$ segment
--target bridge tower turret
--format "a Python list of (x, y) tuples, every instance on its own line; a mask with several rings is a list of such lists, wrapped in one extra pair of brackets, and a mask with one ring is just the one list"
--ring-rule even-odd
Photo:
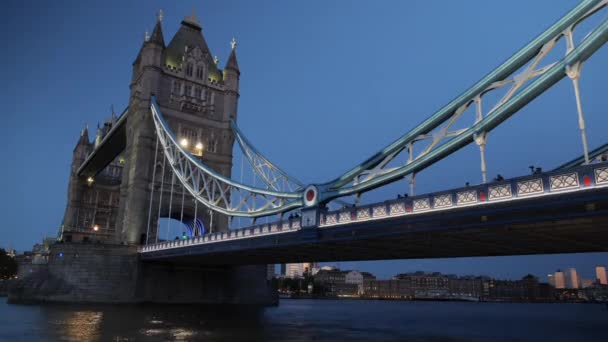
[(237, 44), (234, 37), (231, 42), (231, 51), (224, 69), (224, 82), (226, 87), (225, 104), (225, 114), (228, 115), (227, 120), (233, 119), (235, 122), (237, 119), (237, 107), (239, 95), (239, 87), (240, 71), (237, 60), (236, 53), (236, 48)]
[(79, 226), (80, 214), (87, 215), (83, 212), (80, 212), (85, 183), (77, 174), (77, 170), (87, 157), (91, 149), (91, 144), (89, 140), (89, 135), (88, 128), (86, 125), (81, 132), (73, 152), (68, 189), (67, 203), (60, 233), (62, 236), (64, 231), (80, 227)]

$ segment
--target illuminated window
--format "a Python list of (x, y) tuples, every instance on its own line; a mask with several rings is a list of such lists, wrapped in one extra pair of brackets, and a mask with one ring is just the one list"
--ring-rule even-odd
[(181, 134), (180, 136), (182, 139), (186, 139), (187, 141), (192, 142), (197, 141), (198, 135), (197, 131), (193, 129), (184, 127), (181, 128)]
[(186, 75), (191, 77), (193, 73), (193, 65), (190, 63), (188, 63), (186, 67)]

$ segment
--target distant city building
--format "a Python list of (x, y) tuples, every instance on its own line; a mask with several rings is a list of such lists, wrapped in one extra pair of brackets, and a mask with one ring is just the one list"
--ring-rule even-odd
[(581, 288), (581, 282), (577, 272), (575, 268), (569, 268), (565, 274), (566, 280), (566, 287), (569, 288), (573, 289), (577, 289)]
[(564, 273), (560, 270), (557, 270), (554, 274), (553, 279), (554, 277), (554, 287), (557, 289), (565, 289), (566, 287), (566, 282)]
[(548, 280), (548, 284), (553, 287), (555, 287), (555, 279), (554, 274), (548, 274), (547, 276)]
[(56, 238), (47, 238), (49, 237), (43, 239), (42, 243), (36, 244), (32, 247), (32, 251), (27, 251), (22, 254), (15, 257), (18, 264), (18, 270), (17, 274), (18, 278), (24, 278), (30, 274), (47, 267), (50, 251), (50, 246), (56, 242)]
[(311, 268), (311, 275), (316, 275), (321, 268), (320, 268), (319, 264), (315, 262), (316, 263), (312, 263)]
[(537, 278), (535, 276), (528, 274), (520, 280), (513, 281), (511, 280), (491, 280), (489, 299), (495, 300), (518, 301), (545, 301), (554, 299), (553, 288), (547, 283), (539, 283)]
[(596, 273), (596, 278), (598, 283), (602, 285), (608, 285), (608, 282), (606, 268), (603, 266), (598, 265), (595, 269)]
[(364, 297), (375, 298), (397, 299), (432, 298), (439, 298), (450, 299), (448, 298), (477, 300), (481, 297), (488, 295), (488, 279), (483, 277), (476, 277), (472, 276), (458, 277), (454, 275), (444, 275), (440, 273), (434, 273), (416, 272), (397, 275), (389, 280), (378, 280), (364, 281), (363, 292)]
[(594, 280), (590, 279), (582, 279), (581, 282), (581, 288), (586, 289), (584, 288), (592, 287), (594, 284)]
[(306, 274), (312, 274), (312, 263), (294, 263), (290, 264), (286, 264), (286, 272), (285, 276), (289, 278), (300, 278), (304, 276)]
[(351, 271), (342, 271), (334, 267), (324, 267), (315, 274), (314, 279), (316, 283), (324, 288), (326, 293), (330, 295), (341, 296), (359, 296), (363, 291), (365, 281), (375, 280), (375, 276), (367, 272)]
[(431, 298), (445, 296), (449, 293), (449, 281), (448, 277), (438, 272), (429, 273), (421, 272), (414, 272), (416, 273), (399, 274), (394, 277), (394, 279), (403, 281), (408, 284), (414, 296), (418, 298)]
[(286, 276), (286, 264), (281, 264), (280, 267), (280, 275), (282, 276)]

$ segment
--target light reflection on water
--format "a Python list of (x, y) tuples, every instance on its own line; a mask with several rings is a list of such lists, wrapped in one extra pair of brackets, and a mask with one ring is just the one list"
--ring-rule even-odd
[(305, 300), (283, 300), (280, 306), (263, 309), (247, 307), (131, 305), (127, 306), (71, 305), (9, 305), (0, 297), (0, 341), (255, 341), (335, 341), (339, 340), (360, 341), (376, 340), (423, 341), (540, 341), (550, 339), (554, 341), (608, 341), (608, 310), (602, 305), (563, 304), (517, 304), (416, 302)]

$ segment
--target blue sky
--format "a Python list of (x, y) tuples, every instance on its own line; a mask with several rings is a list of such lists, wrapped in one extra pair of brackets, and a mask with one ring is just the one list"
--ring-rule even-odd
[[(0, 245), (26, 249), (46, 235), (55, 236), (63, 215), (72, 149), (85, 122), (93, 126), (106, 118), (112, 103), (119, 112), (127, 105), (131, 68), (146, 31), (152, 30), (158, 8), (164, 11), (163, 30), (167, 44), (176, 31), (182, 18), (195, 10), (212, 53), (224, 64), (230, 51), (229, 40), (236, 35), (241, 78), (239, 125), (260, 150), (290, 173), (307, 182), (321, 182), (337, 176), (404, 133), (467, 88), (577, 4), (577, 0), (533, 1), (336, 1), (116, 1), (7, 1), (3, 7), (0, 35), (5, 47), (0, 59), (3, 88), (0, 99), (5, 110), (0, 128), (4, 143), (0, 145), (5, 162), (0, 179), (3, 195), (0, 199)], [(488, 174), (510, 177), (527, 173), (529, 164), (551, 168), (582, 153), (571, 84), (564, 80), (490, 134), (487, 147)], [(359, 268), (386, 277), (403, 271), (422, 270), (516, 278), (530, 272), (541, 276), (558, 268), (577, 267), (584, 276), (591, 277), (594, 264), (608, 264), (607, 253), (579, 255), (340, 263), (341, 268)], [(608, 97), (605, 93), (608, 70), (608, 47), (604, 47), (584, 65), (581, 85), (590, 147), (606, 143)], [(480, 181), (478, 152), (472, 145), (419, 174), (416, 193), (430, 192)], [(365, 201), (379, 200), (407, 190), (407, 182), (403, 181), (363, 197)], [(582, 26), (580, 36), (590, 28)]]

